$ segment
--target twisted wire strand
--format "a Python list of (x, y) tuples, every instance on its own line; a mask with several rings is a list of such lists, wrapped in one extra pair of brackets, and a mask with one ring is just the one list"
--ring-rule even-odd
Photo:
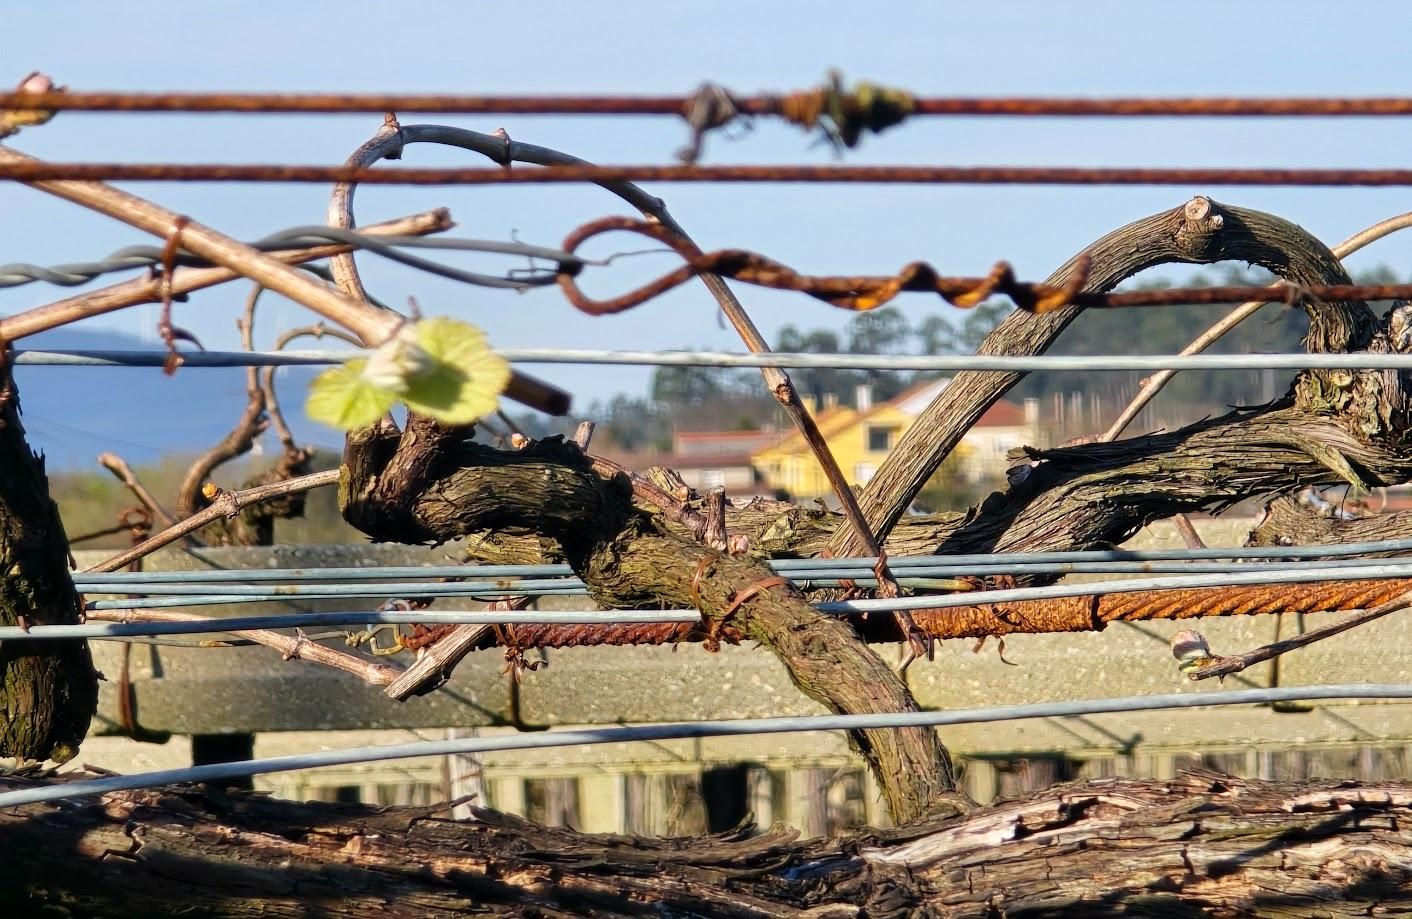
[[(460, 282), (483, 287), (518, 290), (553, 285), (561, 275), (577, 275), (587, 261), (561, 249), (520, 242), (443, 237), (395, 236), (372, 236), (352, 230), (316, 225), (290, 227), (247, 244), (263, 252), (305, 248), (335, 242), (353, 246), (415, 269)], [(99, 260), (46, 266), (23, 263), (0, 264), (0, 288), (14, 287), (41, 281), (59, 286), (79, 286), (107, 273), (158, 267), (162, 264), (163, 248), (155, 246), (137, 245), (120, 249)], [(528, 267), (503, 277), (469, 271), (400, 251), (409, 248), (436, 249), (516, 256), (552, 262), (558, 269)], [(183, 251), (177, 255), (176, 264), (185, 267), (207, 267), (210, 263)]]

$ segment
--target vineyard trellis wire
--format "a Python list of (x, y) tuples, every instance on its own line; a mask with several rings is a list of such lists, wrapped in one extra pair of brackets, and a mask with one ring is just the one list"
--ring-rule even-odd
[[(308, 167), (163, 164), (75, 164), (7, 161), (0, 163), (0, 178), (21, 181), (91, 181), (99, 178), (443, 183), (622, 182), (640, 177), (668, 181), (816, 181), (1156, 183), (1390, 185), (1412, 184), (1412, 170), (1161, 170), (982, 167), (754, 167), (550, 165), (530, 172), (500, 169), (376, 170), (362, 166)], [(809, 127), (827, 118), (834, 136), (851, 146), (863, 130), (876, 131), (918, 114), (1263, 115), (1412, 115), (1412, 100), (1107, 100), (1051, 100), (1048, 104), (1033, 100), (923, 100), (869, 86), (845, 93), (836, 82), (830, 87), (788, 97), (729, 98), (729, 109), (704, 123), (694, 110), (711, 94), (677, 100), (636, 100), (640, 113), (682, 114), (698, 134), (742, 115), (776, 114)], [(1265, 368), (1384, 369), (1412, 368), (1412, 354), (1241, 355), (1187, 358), (1098, 356), (1074, 358), (995, 356), (871, 359), (865, 356), (778, 354), (752, 345), (752, 355), (528, 349), (502, 351), (503, 357), (520, 362), (568, 361), (698, 366), (785, 367), (833, 367), (956, 370)], [(983, 602), (1002, 603), (1154, 590), (1279, 583), (1294, 584), (1361, 578), (1396, 578), (1412, 571), (1389, 561), (1374, 565), (1327, 566), (1301, 572), (1286, 566), (1269, 571), (1222, 571), (1185, 577), (1142, 579), (1086, 585), (988, 590), (978, 596)], [(282, 110), (274, 97), (106, 95), (20, 93), (0, 97), (0, 110), (47, 113), (66, 109), (134, 111), (178, 110), (237, 111), (322, 111), (318, 106), (353, 105), (349, 100), (286, 96)], [(1070, 290), (1011, 287), (1008, 291), (1025, 307), (1024, 295), (1064, 293), (1047, 299), (1045, 307), (1230, 302), (1262, 298), (1270, 300), (1384, 298), (1412, 296), (1412, 285), (1332, 285), (1284, 290), (1248, 287), (1127, 294), (1079, 294), (1082, 273)], [(705, 736), (662, 732), (719, 730), (726, 732), (833, 729), (955, 723), (966, 717), (982, 720), (1044, 716), (998, 709), (981, 712), (926, 713), (915, 717), (894, 715), (842, 716), (805, 723), (796, 719), (678, 726), (554, 737), (541, 742), (605, 742), (594, 738)], [(300, 615), (295, 617), (260, 617), (261, 626), (335, 623), (319, 616), (362, 616), (338, 622), (527, 622), (587, 624), (610, 620), (648, 622), (700, 622), (698, 611), (667, 611), (634, 614), (612, 612), (575, 622), (572, 614), (538, 613), (431, 614), (423, 611)], [(1408, 686), (1314, 687), (1267, 695), (1209, 694), (1091, 702), (1092, 711), (1117, 711), (1301, 698), (1412, 697)], [(576, 273), (589, 263), (565, 250), (509, 244), (481, 244), (505, 247), (492, 250), (554, 261), (560, 269), (521, 277), (492, 277), (463, 272), (400, 255), (404, 263), (473, 283), (504, 287), (543, 286)], [(147, 623), (128, 630), (114, 625), (36, 626), (27, 635), (19, 627), (0, 632), (5, 641), (65, 635), (150, 635), (235, 629), (235, 621), (213, 623)], [(357, 352), (212, 353), (183, 355), (190, 366), (282, 365), (337, 362), (362, 355)], [(332, 242), (388, 254), (392, 245), (436, 246), (436, 240), (382, 238), (301, 227), (302, 235), (264, 241), (255, 248), (276, 250)], [(823, 611), (840, 613), (938, 609), (976, 605), (979, 599), (965, 596), (885, 597), (873, 600), (835, 601), (817, 605)], [(14, 358), (21, 364), (63, 363), (137, 367), (167, 355), (20, 352)], [(80, 283), (105, 269), (100, 266), (58, 266), (57, 273), (8, 267), (11, 284), (36, 275), (60, 283)], [(689, 253), (691, 275), (731, 276), (729, 258)], [(134, 267), (133, 257), (160, 264), (183, 238), (180, 226), (170, 234), (167, 249), (122, 254), (111, 267)], [(849, 296), (848, 287), (906, 287), (906, 280), (834, 278), (831, 295)], [(810, 570), (811, 579), (862, 575), (857, 560), (832, 560), (835, 567)], [(248, 762), (217, 773), (182, 772), (183, 780), (168, 776), (163, 782), (240, 775), (265, 768)], [(526, 100), (482, 101), (484, 111), (535, 110)], [(879, 583), (888, 583), (890, 570), (907, 571), (896, 559), (889, 569), (880, 555), (871, 557)], [(457, 585), (418, 586), (423, 595), (471, 593), (474, 588)], [(205, 602), (239, 602), (245, 597), (194, 594), (199, 584), (179, 590)], [(142, 592), (140, 580), (90, 581), (92, 591), (127, 584)], [(88, 792), (83, 784), (47, 791), (48, 800)], [(983, 279), (949, 279), (964, 283), (957, 293), (973, 293)], [(309, 590), (303, 596), (340, 595), (372, 588), (357, 587), (345, 592)], [(600, 100), (599, 110), (632, 107), (620, 100)], [(1003, 553), (982, 560), (998, 569), (1009, 563)], [(350, 751), (333, 757), (344, 756), (379, 757), (384, 752)], [(956, 569), (918, 567), (928, 577)], [(433, 102), (404, 99), (404, 111)], [(0, 807), (20, 802), (11, 795), (0, 794)], [(934, 271), (926, 281), (946, 295)], [(537, 100), (541, 107), (570, 104), (560, 100)], [(571, 103), (586, 112), (595, 106), (581, 99)], [(507, 593), (517, 586), (529, 594), (528, 584), (497, 588)], [(357, 105), (397, 100), (364, 98)], [(494, 747), (458, 746), (457, 752)], [(1321, 555), (1336, 555), (1332, 547), (1321, 547)], [(1282, 548), (1273, 557), (1296, 557)], [(160, 602), (134, 601), (150, 609)], [(1086, 711), (1081, 704), (1069, 704), (1073, 712)], [(1053, 711), (1039, 706), (1024, 712)], [(257, 590), (248, 597), (268, 598)], [(461, 98), (463, 108), (477, 104)], [(100, 788), (141, 786), (108, 784)], [(125, 779), (147, 782), (151, 776)], [(159, 592), (150, 581), (148, 593)], [(397, 584), (384, 591), (404, 590)]]

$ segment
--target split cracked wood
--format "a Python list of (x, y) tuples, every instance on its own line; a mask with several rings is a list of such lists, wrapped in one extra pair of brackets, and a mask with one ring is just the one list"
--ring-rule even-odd
[[(1402, 827), (1412, 820), (1412, 786), (1404, 782), (1263, 783), (1186, 772), (1171, 781), (1107, 779), (1056, 786), (1025, 798), (903, 828), (826, 841), (800, 842), (783, 827), (752, 837), (749, 827), (706, 838), (639, 839), (542, 827), (476, 807), (464, 822), (438, 816), (447, 806), (396, 808), (279, 801), (256, 795), (174, 788), (114, 793), (93, 804), (32, 805), (0, 813), (0, 830), (12, 845), (0, 865), (0, 881), (19, 910), (62, 904), (73, 913), (120, 917), (165, 914), (175, 902), (199, 916), (317, 915), (335, 917), (451, 917), (465, 914), (630, 917), (652, 914), (731, 916), (752, 919), (784, 916), (965, 919), (985, 917), (1209, 915), (1351, 917), (1402, 913), (1412, 908), (1412, 845)], [(0, 787), (22, 787), (25, 780), (5, 779)]]

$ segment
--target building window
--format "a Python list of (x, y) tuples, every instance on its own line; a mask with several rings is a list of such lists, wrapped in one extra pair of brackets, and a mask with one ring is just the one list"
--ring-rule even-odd
[(707, 490), (718, 487), (724, 487), (726, 483), (726, 476), (724, 470), (718, 469), (703, 469), (701, 475), (702, 488)]
[(894, 426), (869, 426), (867, 430), (867, 448), (869, 452), (885, 452), (891, 449), (894, 437), (897, 432), (898, 428)]
[(864, 462), (855, 464), (854, 473), (855, 482), (860, 485), (867, 484), (876, 473), (876, 464)]

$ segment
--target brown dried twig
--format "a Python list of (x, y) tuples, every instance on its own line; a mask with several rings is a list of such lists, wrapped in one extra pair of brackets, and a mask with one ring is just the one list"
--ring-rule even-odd
[(109, 572), (119, 570), (134, 560), (143, 557), (200, 528), (223, 517), (234, 517), (243, 508), (262, 501), (338, 483), (339, 469), (333, 469), (238, 491), (219, 491), (209, 506), (146, 540), (131, 549), (84, 571), (91, 572)]
[[(328, 666), (352, 674), (373, 685), (387, 686), (394, 682), (404, 671), (390, 664), (366, 660), (319, 644), (300, 633), (293, 636), (270, 630), (242, 630), (239, 635), (249, 640), (272, 648), (280, 652), (286, 660), (299, 659)], [(90, 611), (86, 613), (87, 619), (116, 622), (216, 622), (220, 620), (193, 614), (164, 611), (139, 609), (135, 610), (110, 610)]]
[[(198, 510), (205, 503), (200, 492), (215, 468), (250, 451), (256, 440), (268, 425), (265, 409), (264, 391), (259, 387), (257, 368), (251, 367), (246, 370), (247, 404), (234, 428), (214, 446), (199, 456), (188, 469), (179, 488), (177, 507), (180, 516), (188, 516)], [(257, 284), (252, 289), (246, 300), (243, 317), (238, 321), (242, 339), (242, 347), (248, 352), (254, 351), (253, 330), (255, 309), (263, 287)]]
[[(157, 302), (161, 299), (162, 278), (143, 277), (86, 292), (12, 315), (0, 317), (0, 340), (12, 342), (40, 332), (135, 305)], [(453, 225), (447, 209), (437, 209), (360, 228), (359, 232), (370, 236), (425, 235), (449, 230)], [(223, 267), (178, 268), (169, 281), (172, 295), (181, 295), (241, 278), (241, 273)], [(349, 245), (330, 243), (302, 248), (266, 253), (272, 258), (293, 265), (329, 257), (351, 249)]]
[[(367, 346), (377, 346), (393, 335), (404, 319), (399, 315), (352, 299), (309, 278), (283, 262), (188, 218), (141, 198), (97, 182), (56, 180), (27, 182), (38, 189), (78, 204), (153, 234), (165, 240), (176, 226), (181, 226), (181, 246), (201, 257), (245, 276), (306, 306), (328, 319), (354, 331)], [(41, 161), (7, 148), (0, 148), (0, 165), (37, 164)]]
[(1242, 671), (1253, 665), (1304, 647), (1412, 606), (1412, 590), (1380, 604), (1353, 615), (1339, 622), (1320, 627), (1290, 639), (1281, 640), (1238, 655), (1203, 657), (1190, 661), (1186, 669), (1190, 680), (1197, 681), (1215, 677), (1219, 678)]
[[(126, 462), (119, 456), (110, 452), (104, 452), (98, 456), (98, 462), (112, 473), (124, 486), (128, 488), (153, 518), (164, 527), (171, 527), (175, 525), (175, 519), (146, 488)], [(203, 545), (196, 537), (189, 535), (185, 538), (198, 546)]]

